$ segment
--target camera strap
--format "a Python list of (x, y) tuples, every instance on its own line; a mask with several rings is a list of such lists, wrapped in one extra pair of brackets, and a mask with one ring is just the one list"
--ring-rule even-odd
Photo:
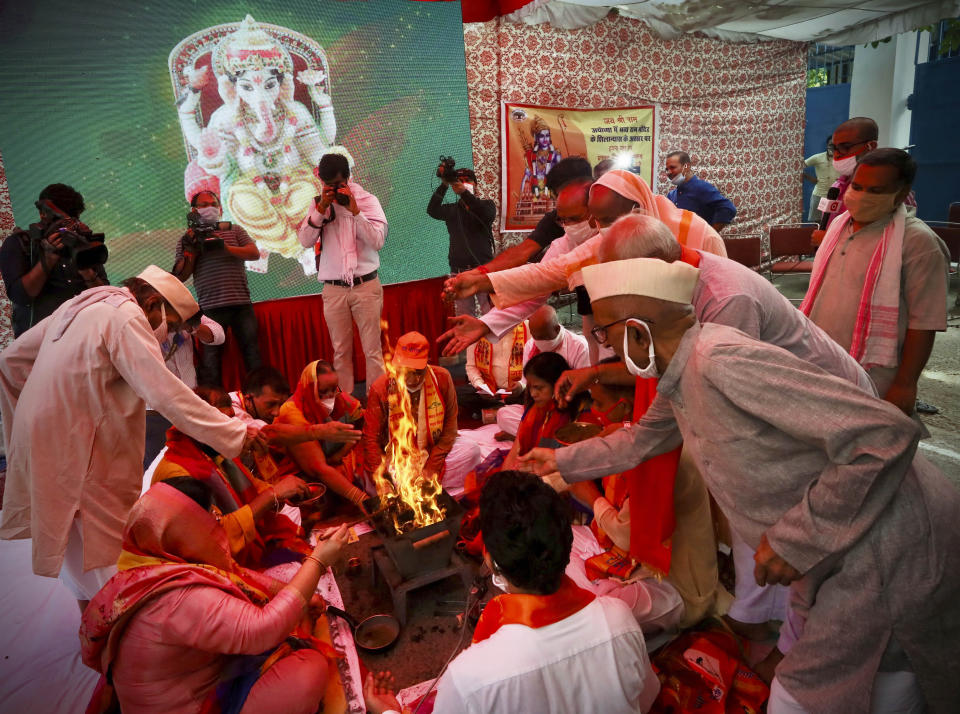
[(336, 214), (334, 204), (330, 204), (329, 209), (330, 214), (329, 217), (324, 218), (320, 226), (316, 226), (308, 221), (309, 225), (319, 230), (319, 234), (316, 243), (314, 244), (315, 258), (315, 266), (317, 271), (319, 271), (320, 262), (322, 250), (322, 245), (324, 228), (336, 219)]

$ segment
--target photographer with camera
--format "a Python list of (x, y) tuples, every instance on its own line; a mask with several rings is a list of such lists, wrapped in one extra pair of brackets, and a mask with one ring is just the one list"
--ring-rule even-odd
[(378, 275), (380, 263), (379, 252), (384, 245), (388, 229), (386, 217), (378, 199), (350, 178), (350, 160), (342, 153), (327, 153), (322, 156), (318, 165), (318, 175), (322, 183), (322, 193), (316, 197), (306, 217), (298, 228), (298, 239), (304, 247), (314, 249), (318, 278), (324, 285), (322, 293), (324, 316), (334, 351), (333, 364), (343, 393), (352, 394), (354, 386), (353, 361), (353, 322), (356, 322), (365, 358), (367, 388), (384, 372), (380, 323), (383, 305), (383, 291)]
[(30, 225), (28, 229), (17, 229), (0, 245), (0, 269), (7, 293), (12, 303), (12, 327), (15, 338), (55, 311), (60, 305), (88, 288), (109, 284), (103, 264), (108, 257), (102, 234), (94, 234), (78, 218), (85, 208), (82, 195), (66, 184), (51, 184), (43, 189), (36, 204), (40, 217), (39, 222)]
[[(441, 183), (431, 197), (427, 209), (427, 214), (433, 219), (445, 221), (450, 239), (448, 257), (451, 273), (455, 274), (475, 268), (492, 260), (494, 249), (492, 226), (497, 211), (493, 200), (479, 198), (475, 195), (476, 177), (474, 171), (468, 168), (456, 169), (454, 158), (442, 156), (436, 174)], [(456, 300), (456, 311), (458, 315), (477, 316), (477, 301), (479, 301), (480, 315), (488, 312), (492, 306), (488, 294), (484, 293)], [(452, 189), (458, 198), (455, 203), (443, 203), (448, 187)]]
[[(205, 314), (224, 328), (231, 328), (241, 350), (246, 370), (250, 371), (261, 365), (257, 336), (257, 321), (251, 302), (244, 261), (259, 260), (259, 250), (244, 228), (221, 220), (222, 211), (218, 195), (205, 189), (195, 194), (191, 200), (191, 210), (187, 217), (188, 229), (177, 244), (173, 274), (185, 282), (192, 274), (200, 306)], [(202, 344), (198, 378), (199, 384), (221, 386), (221, 361), (222, 345)]]

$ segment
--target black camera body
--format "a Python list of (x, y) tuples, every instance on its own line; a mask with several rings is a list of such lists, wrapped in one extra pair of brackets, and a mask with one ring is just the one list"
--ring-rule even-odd
[(440, 157), (436, 175), (449, 183), (457, 182), (458, 177), (455, 168), (455, 161), (453, 157), (440, 155)]
[(187, 213), (187, 228), (193, 231), (193, 237), (200, 253), (212, 250), (222, 250), (224, 246), (224, 240), (214, 235), (218, 231), (229, 230), (233, 225), (228, 221), (206, 222), (195, 209)]
[(333, 197), (335, 202), (341, 206), (346, 207), (350, 205), (350, 197), (339, 192), (339, 190), (344, 184), (338, 182), (327, 185), (334, 190)]
[(110, 255), (104, 243), (105, 237), (103, 233), (95, 233), (78, 221), (73, 219), (62, 221), (60, 226), (47, 235), (57, 235), (64, 247), (57, 252), (61, 257), (65, 257), (79, 269), (86, 269), (95, 268), (104, 264)]

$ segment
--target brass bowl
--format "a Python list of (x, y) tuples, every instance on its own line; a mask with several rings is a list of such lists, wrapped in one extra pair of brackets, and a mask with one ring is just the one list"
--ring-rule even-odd
[(557, 441), (564, 445), (570, 445), (597, 436), (603, 429), (600, 425), (586, 422), (575, 421), (565, 425), (556, 431), (554, 437)]

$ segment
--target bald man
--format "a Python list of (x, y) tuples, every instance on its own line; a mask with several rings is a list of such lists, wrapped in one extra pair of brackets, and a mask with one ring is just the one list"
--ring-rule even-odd
[(960, 500), (956, 487), (916, 452), (920, 428), (895, 407), (779, 347), (755, 339), (726, 325), (699, 324), (692, 303), (698, 277), (693, 267), (642, 258), (586, 267), (584, 273), (597, 318), (607, 325), (604, 336), (634, 373), (659, 376), (656, 399), (642, 419), (612, 434), (556, 450), (535, 448), (520, 460), (528, 469), (572, 483), (617, 473), (684, 443), (735, 531), (754, 548), (756, 583), (791, 584), (791, 606), (806, 619), (802, 634), (776, 670), (768, 709), (769, 713), (874, 712), (955, 711), (960, 694), (955, 649), (960, 633), (960, 530), (955, 526)]
[(544, 305), (531, 316), (529, 322), (530, 337), (525, 346), (523, 356), (524, 365), (534, 356), (543, 352), (554, 352), (564, 357), (569, 365), (574, 368), (587, 368), (591, 363), (587, 343), (584, 337), (568, 330), (560, 324), (556, 311), (551, 305)]

